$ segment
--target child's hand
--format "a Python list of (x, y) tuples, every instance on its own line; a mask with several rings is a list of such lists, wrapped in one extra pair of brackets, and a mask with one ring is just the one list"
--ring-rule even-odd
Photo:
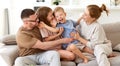
[(80, 36), (78, 32), (71, 32), (70, 35), (73, 39), (77, 39), (76, 40), (80, 38)]
[(78, 25), (80, 23), (84, 16), (84, 13), (82, 13), (77, 21)]
[(64, 29), (65, 28), (61, 27), (59, 29), (59, 33), (57, 34), (61, 35), (63, 33)]
[(61, 41), (62, 39), (62, 43), (69, 43), (73, 41), (75, 39), (71, 38), (62, 38)]

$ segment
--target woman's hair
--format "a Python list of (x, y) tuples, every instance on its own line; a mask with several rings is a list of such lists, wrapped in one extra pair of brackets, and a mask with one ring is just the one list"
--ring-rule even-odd
[(105, 5), (103, 3), (101, 7), (100, 7), (96, 5), (88, 5), (87, 8), (91, 17), (94, 18), (98, 19), (100, 17), (102, 12), (105, 11), (106, 11), (107, 16), (108, 14), (108, 10), (107, 10)]
[(49, 20), (48, 22), (47, 17), (50, 11), (52, 11), (52, 9), (48, 7), (44, 7), (46, 6), (42, 7), (39, 7), (36, 12), (36, 14), (39, 20), (39, 22), (42, 21), (46, 24), (50, 26), (51, 26)]

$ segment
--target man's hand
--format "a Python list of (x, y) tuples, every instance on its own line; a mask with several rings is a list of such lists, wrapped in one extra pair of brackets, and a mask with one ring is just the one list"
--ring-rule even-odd
[(60, 40), (63, 42), (61, 43), (69, 43), (73, 41), (75, 39), (71, 38), (64, 38)]

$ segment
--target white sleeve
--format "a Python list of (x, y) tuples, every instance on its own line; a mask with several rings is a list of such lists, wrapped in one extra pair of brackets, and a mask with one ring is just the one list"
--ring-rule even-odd
[(95, 45), (102, 44), (103, 44), (106, 39), (105, 33), (102, 27), (103, 26), (98, 25), (97, 26), (89, 39), (86, 45), (92, 49), (94, 49)]

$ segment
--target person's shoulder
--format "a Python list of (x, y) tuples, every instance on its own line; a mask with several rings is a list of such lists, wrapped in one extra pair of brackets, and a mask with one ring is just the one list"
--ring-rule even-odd
[(97, 29), (102, 29), (103, 28), (101, 24), (97, 22), (95, 22), (94, 25), (96, 28)]
[(24, 30), (23, 26), (22, 26), (18, 29), (17, 34), (20, 34), (23, 30), (24, 32)]
[(68, 20), (67, 21), (67, 22), (71, 23), (75, 23), (77, 22), (71, 19), (70, 19)]
[(102, 26), (99, 22), (95, 22), (94, 24), (99, 27), (103, 27)]
[(70, 19), (66, 20), (70, 22), (76, 22), (74, 20)]
[(16, 35), (16, 39), (20, 39), (26, 35), (26, 32), (25, 32), (23, 27), (21, 26), (17, 32)]

